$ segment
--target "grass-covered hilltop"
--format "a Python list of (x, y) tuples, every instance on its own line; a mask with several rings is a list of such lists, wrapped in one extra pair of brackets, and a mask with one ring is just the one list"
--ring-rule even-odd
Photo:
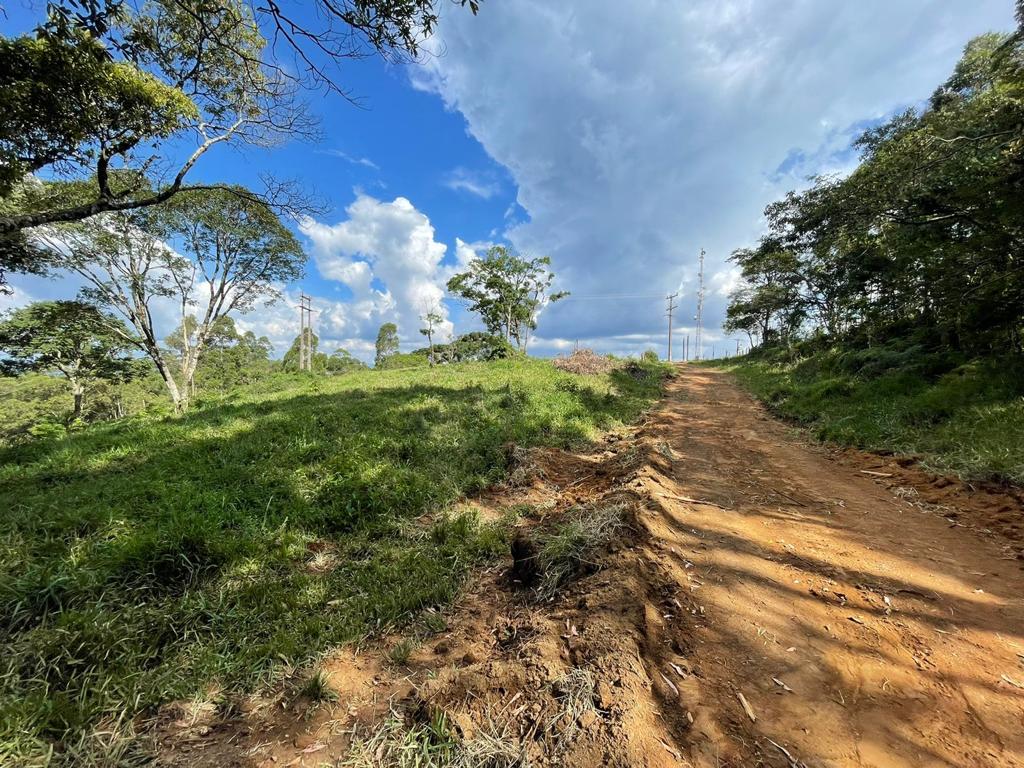
[(202, 404), (183, 417), (145, 416), (98, 426), (60, 438), (36, 439), (0, 452), (0, 561), (0, 598), (5, 619), (0, 642), (0, 763), (40, 760), (53, 748), (73, 762), (77, 740), (103, 722), (127, 721), (165, 702), (221, 688), (236, 691), (271, 680), (282, 663), (301, 664), (329, 647), (414, 621), (421, 610), (452, 599), (468, 566), (506, 548), (503, 525), (482, 523), (470, 513), (446, 513), (461, 496), (501, 480), (508, 470), (511, 446), (573, 446), (614, 425), (633, 420), (660, 392), (661, 368), (649, 363), (591, 378), (560, 372), (547, 361), (515, 359), (401, 370), (352, 372), (341, 376), (286, 375)]

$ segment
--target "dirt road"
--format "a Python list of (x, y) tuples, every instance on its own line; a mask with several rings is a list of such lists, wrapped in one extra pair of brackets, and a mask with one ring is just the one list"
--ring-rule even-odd
[[(541, 450), (521, 469), (533, 480), (520, 489), (497, 492), (473, 503), (497, 510), (525, 503), (540, 511), (537, 527), (571, 509), (629, 503), (631, 531), (601, 554), (592, 572), (551, 602), (541, 603), (509, 585), (505, 565), (481, 575), (450, 615), (446, 632), (427, 640), (400, 666), (383, 660), (388, 646), (338, 654), (323, 667), (341, 700), (310, 715), (271, 697), (245, 706), (245, 719), (204, 725), (203, 737), (164, 732), (164, 758), (180, 765), (335, 765), (351, 748), (353, 734), (373, 734), (389, 711), (413, 723), (441, 710), (462, 739), (493, 756), (485, 765), (780, 767), (1024, 766), (1024, 577), (1020, 530), (1024, 515), (1018, 496), (976, 493), (888, 459), (828, 454), (774, 420), (719, 372), (682, 365), (664, 400), (643, 425), (613, 436), (586, 455)], [(388, 765), (379, 740), (367, 765)]]
[[(868, 475), (802, 444), (719, 373), (689, 368), (672, 385), (669, 398), (645, 436), (671, 445), (671, 453), (643, 481), (653, 501), (642, 515), (660, 566), (678, 583), (685, 584), (700, 613), (687, 621), (689, 656), (701, 673), (695, 696), (697, 723), (686, 739), (698, 762), (714, 765), (714, 749), (780, 764), (805, 762), (809, 766), (1024, 766), (1024, 583), (1021, 564), (1005, 541), (949, 522), (943, 511), (915, 501), (914, 489), (879, 485), (899, 470)], [(705, 499), (720, 507), (681, 501), (672, 496)], [(738, 694), (747, 700), (756, 722), (745, 713)], [(702, 730), (713, 738), (701, 743)]]

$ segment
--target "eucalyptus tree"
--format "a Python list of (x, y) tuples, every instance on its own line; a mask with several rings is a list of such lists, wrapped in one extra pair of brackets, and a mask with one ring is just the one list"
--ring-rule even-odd
[(392, 356), (398, 352), (400, 348), (397, 325), (392, 322), (388, 322), (381, 325), (379, 329), (375, 344), (375, 368), (382, 368), (388, 357)]
[(117, 318), (106, 315), (93, 305), (75, 301), (45, 301), (33, 303), (15, 310), (0, 322), (0, 349), (6, 356), (0, 366), (7, 375), (32, 371), (46, 373), (57, 372), (65, 378), (70, 386), (73, 399), (73, 418), (77, 420), (82, 414), (84, 394), (89, 383), (96, 381), (122, 382), (132, 377), (138, 370), (132, 357), (126, 353), (130, 348), (130, 332)]
[[(297, 240), (267, 205), (232, 189), (186, 190), (159, 207), (109, 213), (61, 230), (61, 239), (52, 247), (58, 265), (80, 276), (86, 284), (82, 296), (117, 312), (135, 331), (135, 344), (154, 362), (178, 413), (187, 409), (196, 369), (203, 351), (224, 316), (234, 312), (245, 312), (280, 298), (281, 286), (302, 276), (306, 256)], [(155, 312), (177, 316), (179, 325), (177, 360), (160, 344)]]

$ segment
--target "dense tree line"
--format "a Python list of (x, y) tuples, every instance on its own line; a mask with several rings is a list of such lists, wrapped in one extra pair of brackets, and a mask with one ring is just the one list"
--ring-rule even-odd
[(922, 342), (972, 354), (1022, 352), (1024, 312), (1024, 18), (1015, 34), (985, 34), (970, 41), (953, 72), (921, 110), (910, 109), (865, 132), (855, 144), (861, 154), (859, 166), (846, 178), (818, 177), (804, 192), (792, 192), (766, 209), (769, 230), (756, 247), (737, 251), (731, 256), (742, 272), (743, 284), (732, 296), (725, 329), (747, 332), (754, 343), (786, 343), (808, 335), (866, 344), (898, 336), (917, 335)]

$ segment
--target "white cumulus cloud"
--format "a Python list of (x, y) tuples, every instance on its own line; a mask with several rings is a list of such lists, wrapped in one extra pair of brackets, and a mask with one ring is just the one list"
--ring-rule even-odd
[(396, 321), (402, 341), (420, 347), (422, 340), (417, 330), (421, 327), (420, 315), (432, 310), (438, 311), (445, 319), (440, 328), (439, 339), (452, 334), (453, 327), (447, 316), (444, 284), (452, 271), (442, 264), (448, 247), (435, 239), (435, 230), (428, 217), (403, 196), (387, 202), (360, 193), (346, 211), (347, 219), (332, 225), (309, 219), (302, 223), (301, 230), (309, 239), (317, 268), (323, 277), (343, 283), (353, 293), (350, 301), (339, 303), (336, 310), (322, 314), (323, 333), (331, 338), (374, 338), (380, 323)]

